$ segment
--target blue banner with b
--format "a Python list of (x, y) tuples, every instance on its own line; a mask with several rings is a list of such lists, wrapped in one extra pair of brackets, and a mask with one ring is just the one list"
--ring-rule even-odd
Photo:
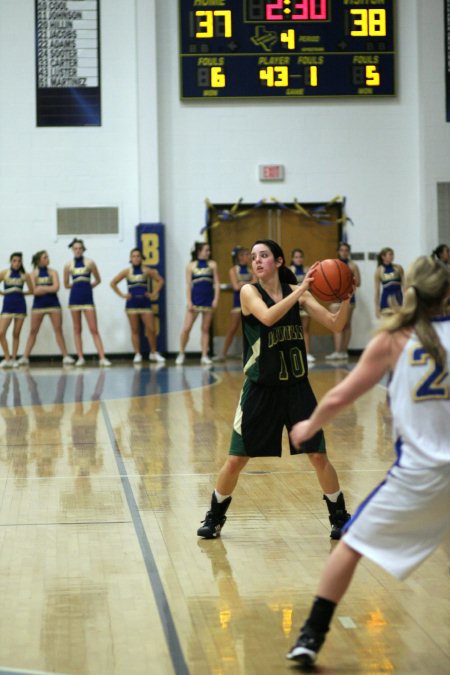
[[(136, 226), (136, 246), (141, 249), (144, 260), (144, 265), (156, 269), (166, 282), (165, 255), (165, 240), (164, 225), (160, 223), (141, 223)], [(152, 303), (152, 309), (155, 320), (155, 326), (157, 337), (157, 348), (160, 353), (166, 352), (167, 346), (166, 298), (166, 283), (165, 283), (160, 292), (157, 300)], [(144, 331), (141, 332), (141, 343), (142, 351), (149, 352), (149, 346)]]

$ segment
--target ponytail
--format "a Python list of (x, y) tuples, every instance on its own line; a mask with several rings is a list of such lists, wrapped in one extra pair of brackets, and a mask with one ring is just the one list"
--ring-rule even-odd
[(293, 285), (297, 285), (298, 283), (297, 279), (295, 275), (292, 270), (284, 265), (279, 268), (279, 279), (281, 283)]
[(432, 317), (440, 313), (445, 313), (445, 306), (450, 286), (449, 274), (439, 262), (428, 256), (421, 256), (411, 265), (406, 275), (406, 281), (407, 287), (403, 295), (403, 305), (392, 309), (394, 313), (384, 321), (380, 329), (393, 332), (409, 327), (413, 328), (421, 344), (427, 353), (433, 357), (437, 365), (444, 367), (446, 360), (446, 351), (442, 345), (431, 321)]

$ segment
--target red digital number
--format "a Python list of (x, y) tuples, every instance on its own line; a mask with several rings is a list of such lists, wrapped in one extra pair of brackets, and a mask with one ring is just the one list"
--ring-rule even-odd
[[(293, 13), (291, 18), (294, 20), (323, 20), (327, 19), (327, 0), (301, 0), (301, 2), (296, 2), (294, 5), (294, 10), (301, 10), (300, 14)], [(317, 3), (319, 7), (317, 10)]]
[(266, 9), (266, 20), (281, 20), (284, 18), (282, 12), (280, 15), (273, 12), (280, 9), (283, 13), (283, 8), (284, 0), (278, 0), (275, 2), (267, 4)]
[(328, 0), (299, 0), (293, 4), (293, 12), (289, 9), (290, 2), (288, 3), (284, 0), (276, 0), (278, 1), (266, 4), (266, 20), (270, 21), (275, 20), (293, 20), (297, 21), (314, 20), (327, 20), (327, 4)]

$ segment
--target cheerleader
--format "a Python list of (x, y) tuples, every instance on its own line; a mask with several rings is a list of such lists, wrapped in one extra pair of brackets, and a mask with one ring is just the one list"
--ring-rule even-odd
[[(304, 252), (301, 248), (292, 249), (290, 269), (295, 275), (297, 280), (297, 284), (301, 284), (309, 268), (304, 267)], [(310, 352), (310, 334), (309, 329), (310, 323), (310, 319), (306, 311), (302, 307), (300, 310), (300, 315), (302, 319), (302, 323), (306, 349), (307, 353), (307, 360), (310, 365), (314, 364), (316, 359)]]
[[(325, 356), (326, 360), (344, 360), (348, 359), (348, 347), (350, 342), (352, 331), (352, 320), (356, 302), (356, 297), (354, 293), (350, 302), (350, 311), (347, 322), (342, 331), (333, 334), (334, 345), (335, 349), (332, 353)], [(338, 259), (349, 267), (354, 277), (356, 287), (360, 287), (361, 283), (361, 276), (359, 268), (357, 264), (351, 260), (351, 248), (349, 244), (345, 242), (341, 242), (338, 247), (337, 251), (338, 255)], [(328, 308), (333, 312), (337, 311), (339, 307), (339, 303), (332, 303)]]
[[(16, 252), (11, 254), (10, 259), (10, 268), (0, 272), (0, 281), (3, 281), (3, 290), (1, 293), (4, 297), (3, 305), (0, 317), (0, 341), (4, 354), (4, 358), (0, 363), (0, 367), (5, 368), (14, 367), (18, 367), (17, 357), (20, 335), (27, 312), (25, 299), (24, 284), (26, 284), (28, 289), (28, 293), (31, 293), (33, 288), (30, 275), (26, 273), (23, 264), (22, 253)], [(6, 338), (6, 333), (9, 326), (14, 319), (12, 359), (9, 350)]]
[[(110, 284), (115, 293), (126, 300), (125, 310), (130, 324), (132, 342), (135, 353), (133, 363), (140, 364), (143, 358), (140, 352), (140, 338), (139, 331), (141, 318), (144, 325), (150, 348), (149, 360), (159, 363), (165, 363), (165, 359), (157, 350), (155, 323), (152, 311), (151, 302), (157, 300), (164, 281), (157, 270), (142, 266), (143, 260), (142, 251), (138, 248), (133, 248), (130, 253), (130, 259), (131, 267), (124, 269), (114, 277)], [(126, 278), (128, 290), (125, 294), (118, 288), (118, 284)], [(150, 293), (148, 289), (149, 279), (153, 287)]]
[(245, 284), (256, 280), (252, 272), (250, 265), (250, 253), (249, 249), (238, 246), (232, 250), (232, 257), (233, 265), (228, 272), (233, 290), (233, 306), (231, 310), (228, 330), (225, 339), (222, 353), (213, 359), (215, 361), (222, 361), (226, 360), (228, 351), (241, 322), (240, 290)]
[[(90, 259), (84, 258), (85, 247), (82, 240), (74, 238), (69, 247), (73, 250), (74, 259), (66, 264), (64, 270), (64, 287), (70, 289), (69, 302), (73, 324), (75, 345), (78, 356), (75, 366), (85, 366), (82, 345), (82, 312), (83, 312), (99, 356), (99, 366), (110, 366), (111, 362), (106, 358), (101, 338), (98, 331), (96, 311), (93, 300), (93, 288), (102, 282), (95, 262)], [(91, 283), (91, 275), (94, 279)]]
[[(402, 288), (404, 276), (403, 268), (399, 265), (393, 263), (394, 257), (394, 252), (392, 248), (386, 247), (379, 252), (377, 258), (378, 266), (375, 275), (375, 312), (378, 319), (383, 314), (389, 314), (393, 306), (402, 306), (403, 298)], [(382, 289), (380, 295), (380, 288)]]
[(195, 242), (191, 261), (186, 267), (186, 277), (187, 307), (184, 324), (180, 338), (180, 351), (176, 359), (176, 365), (183, 365), (185, 358), (185, 350), (192, 327), (199, 314), (202, 314), (201, 335), (201, 347), (202, 351), (201, 364), (211, 366), (212, 362), (208, 355), (209, 341), (209, 333), (214, 309), (217, 307), (220, 289), (217, 265), (215, 261), (210, 260), (210, 246), (203, 242)]
[(57, 293), (60, 287), (58, 273), (53, 269), (48, 267), (49, 263), (48, 251), (40, 250), (32, 258), (33, 271), (31, 275), (34, 298), (32, 308), (30, 333), (23, 356), (18, 360), (18, 365), (28, 365), (30, 354), (34, 346), (40, 328), (45, 315), (49, 315), (55, 335), (58, 346), (63, 356), (63, 365), (72, 365), (76, 362), (68, 353), (62, 330), (62, 312)]

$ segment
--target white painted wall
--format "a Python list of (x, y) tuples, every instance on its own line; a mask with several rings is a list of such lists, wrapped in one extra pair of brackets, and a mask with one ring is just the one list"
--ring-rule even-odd
[[(154, 0), (110, 0), (101, 3), (102, 126), (91, 128), (36, 128), (35, 91), (34, 0), (2, 0), (0, 7), (0, 239), (1, 270), (8, 266), (9, 255), (12, 250), (23, 250), (27, 269), (31, 269), (30, 260), (35, 250), (48, 249), (52, 265), (61, 275), (64, 264), (71, 256), (67, 237), (56, 238), (56, 207), (119, 206), (121, 236), (84, 236), (88, 256), (96, 261), (104, 282), (94, 291), (101, 332), (107, 352), (131, 352), (128, 323), (123, 310), (123, 301), (109, 288), (109, 282), (116, 273), (128, 265), (129, 250), (135, 245), (135, 225), (141, 221), (159, 221), (157, 134), (156, 67), (154, 56)], [(47, 354), (57, 350), (51, 329), (45, 320), (35, 348), (34, 354)], [(73, 351), (71, 319), (67, 309), (64, 313), (65, 333), (69, 348)], [(87, 327), (83, 333), (86, 353), (95, 353)], [(67, 306), (68, 292), (64, 288), (60, 292), (61, 303)], [(20, 344), (25, 345), (28, 328), (26, 323)], [(136, 36), (141, 38), (138, 46)]]
[[(418, 3), (419, 49), (419, 86), (420, 94), (419, 101), (420, 119), (419, 128), (420, 150), (420, 160), (419, 164), (421, 191), (420, 196), (420, 215), (421, 245), (428, 254), (440, 243), (450, 243), (437, 241), (437, 182), (450, 182), (450, 123), (446, 123), (445, 98), (445, 62), (444, 39), (444, 3), (439, 0)], [(450, 222), (446, 231), (450, 232)]]
[[(398, 0), (398, 98), (386, 100), (256, 101), (183, 103), (179, 100), (177, 0), (104, 0), (101, 4), (102, 68), (102, 128), (36, 129), (35, 120), (34, 0), (2, 0), (0, 7), (0, 239), (1, 267), (6, 267), (11, 250), (23, 250), (27, 261), (38, 248), (48, 248), (54, 266), (60, 271), (70, 256), (65, 239), (56, 240), (56, 206), (116, 206), (120, 207), (121, 237), (86, 237), (87, 255), (95, 259), (105, 282), (95, 290), (100, 328), (108, 352), (130, 352), (129, 332), (121, 300), (110, 291), (108, 280), (127, 263), (129, 250), (134, 244), (134, 226), (140, 222), (165, 222), (167, 231), (167, 270), (169, 351), (176, 351), (185, 308), (184, 269), (192, 242), (198, 238), (205, 219), (205, 197), (216, 203), (276, 197), (281, 201), (317, 201), (345, 194), (349, 213), (356, 226), (349, 228), (349, 239), (355, 251), (373, 252), (388, 244), (395, 249), (398, 262), (405, 264), (437, 243), (436, 182), (450, 180), (448, 158), (450, 126), (445, 122), (442, 0)], [(364, 278), (354, 319), (353, 349), (363, 347), (369, 336), (373, 314), (373, 262), (361, 263)], [(258, 182), (257, 165), (274, 162), (286, 165), (286, 182), (272, 186)], [(34, 353), (46, 354), (54, 341), (50, 328), (44, 327)], [(72, 350), (70, 315), (65, 311), (65, 332)], [(198, 329), (191, 337), (189, 349), (199, 350)], [(85, 329), (86, 353), (95, 351)], [(66, 303), (67, 291), (60, 291), (61, 302)]]
[[(297, 198), (301, 203), (326, 200), (338, 194), (347, 196), (348, 213), (356, 225), (349, 228), (349, 239), (354, 251), (377, 251), (387, 245), (394, 247), (399, 262), (406, 263), (421, 252), (419, 182), (420, 168), (419, 121), (419, 98), (417, 0), (400, 0), (398, 4), (398, 98), (381, 100), (259, 101), (230, 101), (180, 102), (177, 54), (177, 36), (174, 30), (177, 19), (176, 3), (160, 3), (157, 7), (159, 105), (161, 152), (161, 219), (168, 224), (170, 249), (173, 262), (169, 293), (169, 315), (181, 325), (180, 305), (183, 301), (183, 264), (187, 261), (190, 243), (197, 237), (204, 222), (204, 200), (206, 196), (214, 203), (233, 203), (241, 197), (249, 203), (274, 196), (285, 202)], [(354, 334), (351, 347), (362, 348), (370, 336), (373, 308), (373, 278), (375, 267), (373, 262), (362, 262), (363, 284), (358, 294), (358, 308), (354, 318)], [(286, 168), (285, 183), (270, 185), (259, 182), (256, 169), (260, 163), (282, 163)], [(170, 348), (176, 350), (178, 337), (173, 330), (170, 336)], [(197, 348), (199, 338), (191, 337), (191, 344)], [(437, 37), (430, 28), (430, 40)], [(440, 57), (440, 73), (444, 65)]]

